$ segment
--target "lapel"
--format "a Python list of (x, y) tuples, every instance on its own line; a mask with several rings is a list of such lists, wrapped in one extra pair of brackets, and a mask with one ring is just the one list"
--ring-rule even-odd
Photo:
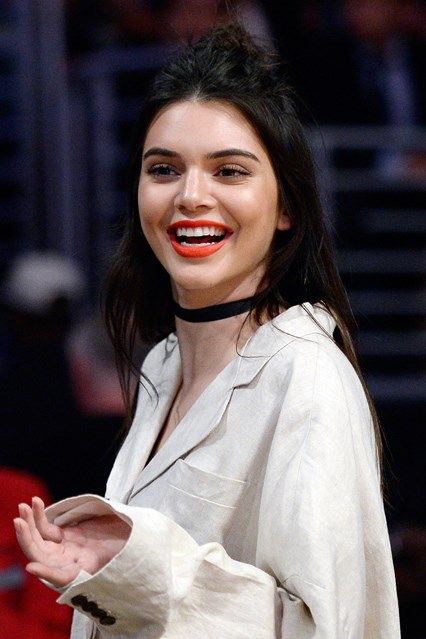
[(206, 438), (219, 424), (232, 396), (233, 389), (249, 384), (273, 356), (296, 338), (322, 332), (309, 315), (313, 315), (327, 333), (332, 334), (336, 322), (321, 307), (304, 304), (305, 309), (301, 306), (291, 307), (276, 318), (260, 327), (247, 342), (240, 354), (224, 368), (203, 392), (161, 448), (145, 467), (146, 462), (163, 424), (181, 381), (181, 365), (177, 337), (173, 334), (155, 348), (154, 354), (144, 371), (157, 390), (158, 400), (151, 388), (151, 399), (143, 388), (140, 392), (141, 396), (131, 431), (119, 453), (107, 486), (107, 497), (127, 502), (170, 467), (176, 460), (182, 457)]
[[(178, 459), (182, 457), (207, 437), (214, 428), (219, 424), (231, 397), (238, 361), (234, 359), (221, 371), (202, 393), (160, 449), (141, 472), (130, 496), (133, 497), (165, 471)], [(160, 430), (176, 391), (164, 403), (165, 408), (156, 423), (156, 433)], [(180, 380), (180, 375), (176, 385), (176, 390)], [(154, 445), (155, 437), (150, 448)]]

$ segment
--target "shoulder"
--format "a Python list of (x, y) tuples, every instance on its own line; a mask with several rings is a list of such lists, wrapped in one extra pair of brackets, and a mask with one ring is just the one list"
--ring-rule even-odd
[(271, 340), (275, 341), (275, 352), (264, 368), (264, 374), (270, 387), (275, 389), (284, 402), (304, 403), (306, 409), (314, 409), (328, 404), (336, 413), (343, 410), (347, 413), (362, 415), (363, 420), (370, 421), (370, 412), (364, 388), (359, 377), (352, 364), (333, 339), (335, 323), (330, 314), (315, 312), (315, 319), (320, 321), (318, 326), (305, 320), (296, 322), (281, 322), (272, 326)]
[(357, 373), (348, 358), (339, 347), (331, 336), (319, 333), (311, 333), (313, 334), (295, 337), (281, 349), (277, 352), (271, 363), (278, 371), (288, 367), (295, 374), (306, 374), (310, 370), (316, 381), (326, 378), (330, 375), (349, 381), (359, 380)]
[(264, 357), (268, 362), (268, 371), (280, 375), (287, 370), (296, 373), (300, 370), (306, 374), (310, 372), (325, 373), (329, 370), (340, 370), (342, 374), (351, 378), (358, 377), (349, 360), (337, 345), (333, 337), (336, 326), (336, 322), (333, 316), (320, 304), (305, 303), (291, 307), (266, 324), (261, 326), (244, 352), (250, 357)]
[(285, 342), (269, 360), (263, 372), (269, 379), (269, 383), (284, 390), (290, 385), (298, 387), (301, 396), (312, 396), (315, 391), (330, 389), (335, 391), (344, 389), (363, 394), (362, 385), (354, 367), (330, 336), (315, 334), (304, 336), (297, 336)]

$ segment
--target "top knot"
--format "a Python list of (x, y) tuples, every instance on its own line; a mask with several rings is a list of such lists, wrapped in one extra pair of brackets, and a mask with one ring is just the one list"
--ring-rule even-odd
[(282, 63), (278, 56), (265, 45), (261, 45), (258, 38), (254, 39), (242, 26), (237, 23), (227, 23), (216, 27), (209, 31), (196, 42), (193, 46), (195, 51), (205, 50), (207, 49), (211, 51), (217, 50), (223, 52), (234, 52), (243, 56), (254, 59), (258, 62), (262, 62), (266, 67), (275, 66)]

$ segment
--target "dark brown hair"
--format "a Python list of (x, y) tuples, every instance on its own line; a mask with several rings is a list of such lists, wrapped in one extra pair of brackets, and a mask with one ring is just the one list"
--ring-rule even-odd
[(312, 156), (295, 104), (293, 95), (278, 60), (258, 44), (239, 26), (226, 25), (217, 28), (192, 45), (185, 48), (158, 74), (144, 103), (136, 132), (130, 167), (129, 210), (124, 233), (107, 282), (105, 308), (107, 326), (117, 354), (120, 375), (127, 408), (131, 412), (130, 380), (135, 339), (157, 342), (175, 329), (170, 278), (152, 251), (141, 230), (138, 213), (137, 194), (144, 141), (150, 124), (160, 109), (180, 101), (224, 101), (239, 109), (255, 129), (267, 150), (275, 172), (282, 207), (291, 220), (291, 229), (285, 232), (277, 231), (272, 244), (265, 273), (253, 301), (252, 316), (260, 325), (262, 317), (274, 318), (282, 308), (306, 302), (323, 304), (335, 318), (337, 325), (333, 338), (355, 368), (367, 396), (375, 429), (378, 464), (381, 468), (382, 448), (378, 418), (361, 373), (352, 342), (355, 324), (345, 291), (336, 267), (330, 237), (326, 227), (317, 187)]

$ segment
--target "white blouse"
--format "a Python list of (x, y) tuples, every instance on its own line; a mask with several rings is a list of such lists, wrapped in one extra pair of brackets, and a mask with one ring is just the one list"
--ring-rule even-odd
[(363, 389), (351, 364), (331, 339), (336, 321), (319, 305), (304, 304), (292, 307), (258, 329), (243, 349), (208, 386), (151, 461), (145, 466), (181, 380), (180, 354), (174, 333), (151, 350), (142, 368), (158, 393), (148, 386), (141, 388), (134, 423), (112, 469), (105, 498), (85, 495), (64, 500), (48, 508), (48, 518), (59, 525), (113, 511), (132, 525), (130, 537), (122, 551), (94, 576), (82, 571), (57, 600), (75, 607), (72, 638), (111, 637), (126, 639), (398, 639), (400, 635), (395, 579), (377, 468), (372, 421)]

